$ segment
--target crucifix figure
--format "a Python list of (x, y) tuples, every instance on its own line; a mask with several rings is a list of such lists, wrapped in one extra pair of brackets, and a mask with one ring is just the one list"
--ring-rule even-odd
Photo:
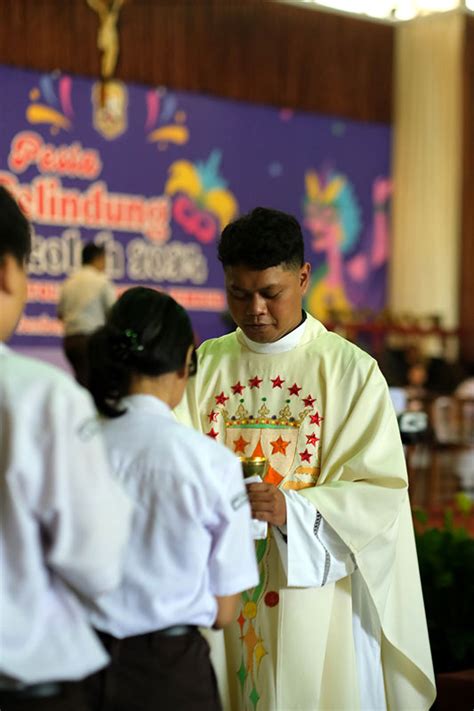
[(126, 0), (87, 0), (90, 7), (98, 14), (100, 23), (97, 41), (97, 45), (103, 54), (101, 64), (101, 75), (103, 80), (107, 80), (111, 78), (114, 72), (117, 61), (119, 47), (117, 25), (120, 9)]

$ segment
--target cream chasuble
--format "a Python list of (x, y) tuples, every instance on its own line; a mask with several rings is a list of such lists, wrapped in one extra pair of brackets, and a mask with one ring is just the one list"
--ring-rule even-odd
[(386, 384), (374, 359), (308, 316), (299, 328), (273, 344), (254, 344), (240, 331), (206, 342), (199, 348), (199, 367), (177, 412), (178, 418), (225, 444), (239, 456), (266, 455), (270, 464), (265, 480), (279, 486), (287, 498), (287, 525), (281, 529), (270, 527), (267, 539), (255, 541), (261, 580), (256, 588), (243, 593), (236, 621), (222, 633), (210, 633), (209, 638), (225, 708), (234, 711), (291, 711), (381, 709), (404, 711), (429, 709), (436, 695), (408, 496), (405, 463), (398, 427)]

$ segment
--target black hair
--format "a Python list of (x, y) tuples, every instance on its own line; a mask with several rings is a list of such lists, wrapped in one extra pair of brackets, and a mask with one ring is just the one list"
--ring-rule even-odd
[(301, 268), (304, 263), (304, 241), (300, 226), (296, 218), (288, 214), (277, 210), (261, 207), (257, 207), (249, 213), (242, 216), (224, 228), (218, 246), (218, 257), (224, 268), (228, 266), (245, 266), (255, 270), (261, 270), (280, 265), (290, 268)]
[(85, 265), (92, 264), (96, 259), (105, 255), (105, 245), (97, 245), (93, 242), (89, 242), (84, 245), (82, 252), (82, 264)]
[[(120, 407), (120, 402), (129, 392), (133, 374), (156, 376), (177, 371), (185, 366), (187, 351), (194, 343), (194, 335), (189, 317), (185, 310), (169, 295), (144, 287), (134, 287), (124, 292), (111, 309), (105, 324), (91, 335), (89, 342), (89, 376), (88, 387), (100, 412), (109, 417), (118, 417), (126, 411)], [(194, 351), (189, 375), (196, 371), (196, 356)]]
[(31, 230), (29, 222), (21, 209), (12, 195), (4, 186), (0, 186), (0, 263), (6, 255), (10, 255), (14, 257), (19, 265), (24, 265), (30, 254), (31, 250)]

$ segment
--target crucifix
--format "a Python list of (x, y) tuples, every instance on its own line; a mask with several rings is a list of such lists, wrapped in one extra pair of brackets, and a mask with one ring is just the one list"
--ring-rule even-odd
[(90, 7), (98, 14), (100, 24), (97, 39), (97, 46), (103, 52), (101, 63), (101, 73), (102, 81), (105, 82), (111, 78), (115, 70), (118, 56), (119, 46), (117, 25), (120, 9), (126, 0), (87, 0)]

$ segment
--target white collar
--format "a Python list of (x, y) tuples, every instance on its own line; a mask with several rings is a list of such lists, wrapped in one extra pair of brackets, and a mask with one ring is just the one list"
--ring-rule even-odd
[(307, 317), (305, 312), (305, 318), (301, 324), (290, 332), (275, 342), (265, 343), (258, 343), (248, 338), (239, 327), (236, 332), (238, 340), (250, 350), (257, 353), (264, 354), (270, 354), (272, 355), (290, 351), (297, 346), (301, 339), (307, 323)]
[(155, 396), (148, 394), (132, 394), (123, 398), (120, 403), (122, 405), (128, 410), (143, 411), (162, 415), (172, 417), (172, 412), (170, 407), (166, 403)]

